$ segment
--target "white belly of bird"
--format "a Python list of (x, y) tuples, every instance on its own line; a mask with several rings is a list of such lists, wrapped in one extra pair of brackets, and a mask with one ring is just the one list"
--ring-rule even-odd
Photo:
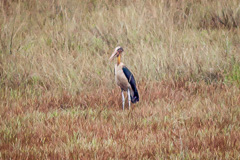
[(124, 73), (123, 74), (122, 66), (124, 65), (119, 64), (121, 65), (115, 66), (115, 80), (118, 86), (125, 91), (127, 91), (128, 88), (131, 89), (131, 87)]

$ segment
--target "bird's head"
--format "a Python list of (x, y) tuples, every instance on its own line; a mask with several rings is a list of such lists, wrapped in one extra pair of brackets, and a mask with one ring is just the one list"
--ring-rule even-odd
[(118, 46), (118, 48), (117, 46), (109, 59), (110, 61), (114, 59), (116, 57), (117, 57), (124, 51), (122, 47)]

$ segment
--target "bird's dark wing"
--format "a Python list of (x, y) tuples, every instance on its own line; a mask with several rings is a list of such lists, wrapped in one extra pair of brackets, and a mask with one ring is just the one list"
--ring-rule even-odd
[(130, 84), (134, 94), (133, 95), (132, 97), (131, 95), (131, 99), (132, 103), (137, 103), (135, 102), (139, 101), (139, 95), (137, 89), (135, 80), (133, 75), (125, 65), (122, 69), (125, 75), (128, 80), (128, 81)]

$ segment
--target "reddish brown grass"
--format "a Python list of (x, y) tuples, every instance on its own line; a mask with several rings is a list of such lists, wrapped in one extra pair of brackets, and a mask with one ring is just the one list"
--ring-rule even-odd
[(240, 100), (239, 93), (239, 89), (230, 86), (213, 84), (209, 85), (201, 83), (180, 82), (167, 82), (155, 83), (152, 88), (143, 83), (139, 84), (139, 91), (141, 96), (140, 103), (132, 106), (132, 110), (128, 111), (122, 111), (121, 104), (120, 90), (116, 88), (112, 90), (101, 88), (89, 92), (85, 94), (72, 95), (64, 91), (61, 96), (55, 96), (50, 93), (46, 93), (37, 99), (20, 99), (14, 103), (9, 103), (5, 100), (1, 101), (1, 105), (5, 105), (1, 113), (1, 129), (0, 136), (3, 137), (0, 146), (1, 154), (2, 158), (24, 159), (47, 158), (51, 159), (56, 158), (72, 159), (76, 158), (85, 159), (93, 158), (102, 159), (117, 158), (128, 159), (151, 158), (149, 159), (181, 157), (190, 158), (202, 158), (207, 159), (220, 157), (237, 158), (240, 150), (239, 131), (240, 110), (237, 106)]

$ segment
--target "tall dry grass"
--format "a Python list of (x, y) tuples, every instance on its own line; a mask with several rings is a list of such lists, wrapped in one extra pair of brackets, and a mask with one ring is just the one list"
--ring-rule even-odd
[[(234, 159), (239, 158), (239, 105), (240, 59), (239, 55), (240, 47), (240, 4), (239, 0), (226, 1), (194, 0), (176, 1), (152, 0), (148, 1), (132, 0), (128, 1), (108, 0), (87, 0), (83, 1), (71, 0), (1, 0), (0, 5), (0, 136), (0, 158), (26, 159), (47, 158), (62, 158), (66, 159), (87, 158), (105, 159), (112, 158), (134, 159), (145, 158), (191, 159), (212, 158)], [(114, 83), (113, 65), (108, 59), (114, 48), (119, 45), (124, 48), (123, 61), (134, 74), (137, 82), (141, 98), (140, 103), (133, 107), (133, 111), (121, 112), (121, 102), (119, 90)]]
[[(183, 77), (194, 80), (211, 79), (210, 75), (220, 75), (212, 77), (221, 79), (232, 65), (232, 59), (239, 61), (239, 31), (238, 27), (240, 14), (238, 1), (227, 2), (223, 1), (187, 1), (183, 2), (167, 1), (126, 1), (122, 2), (116, 1), (86, 1), (82, 2), (65, 0), (57, 1), (32, 1), (1, 1), (1, 8), (1, 82), (4, 86), (11, 87), (36, 83), (37, 88), (66, 89), (74, 92), (83, 91), (89, 88), (103, 85), (112, 87), (113, 64), (108, 62), (108, 57), (117, 45), (121, 45), (125, 50), (125, 55), (123, 60), (134, 73), (139, 81), (158, 81), (163, 79)], [(223, 19), (229, 15), (228, 21)], [(221, 24), (222, 20), (227, 25)]]

